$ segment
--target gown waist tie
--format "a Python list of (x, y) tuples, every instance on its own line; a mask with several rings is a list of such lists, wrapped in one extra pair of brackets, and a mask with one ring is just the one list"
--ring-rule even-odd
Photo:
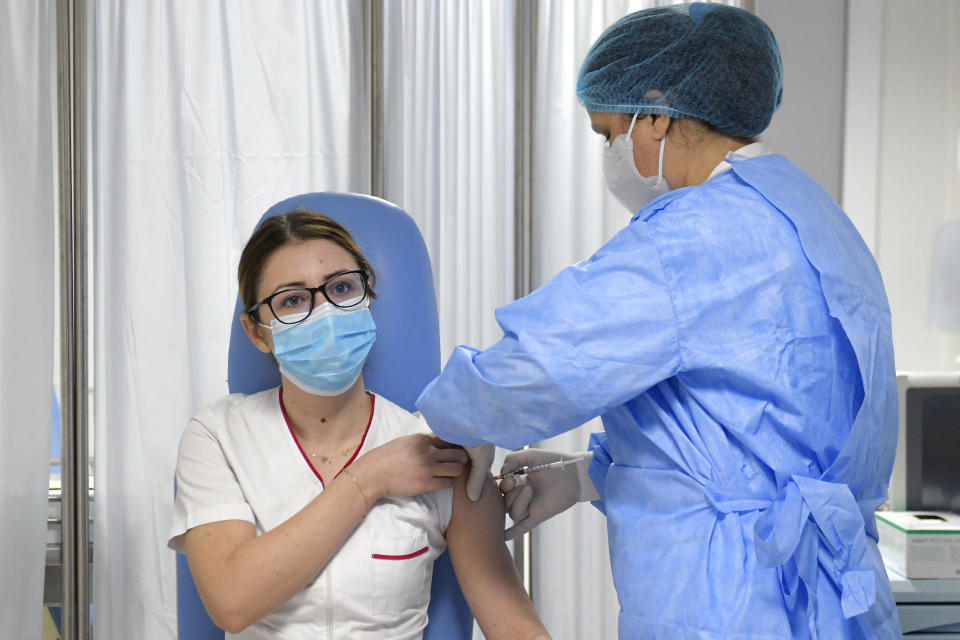
[(764, 566), (778, 568), (782, 590), (788, 607), (794, 610), (799, 594), (799, 587), (802, 582), (808, 594), (807, 613), (814, 619), (817, 570), (818, 560), (841, 592), (841, 605), (844, 616), (848, 619), (868, 611), (876, 600), (875, 570), (867, 553), (867, 540), (862, 513), (848, 485), (793, 474), (773, 500), (731, 494), (731, 489), (707, 484), (704, 490), (710, 503), (721, 513), (763, 511), (755, 524), (754, 534), (757, 559)]

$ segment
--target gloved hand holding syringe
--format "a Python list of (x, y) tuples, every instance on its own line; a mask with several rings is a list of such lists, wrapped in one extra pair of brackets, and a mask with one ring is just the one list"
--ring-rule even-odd
[(497, 479), (504, 498), (504, 506), (514, 523), (505, 533), (506, 539), (511, 539), (528, 531), (538, 524), (581, 501), (596, 500), (600, 498), (588, 474), (593, 452), (580, 452), (571, 454), (531, 448), (513, 452), (506, 457)]

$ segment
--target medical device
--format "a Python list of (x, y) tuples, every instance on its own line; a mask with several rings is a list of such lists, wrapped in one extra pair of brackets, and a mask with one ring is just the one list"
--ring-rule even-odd
[(960, 372), (926, 373), (902, 372), (897, 375), (899, 410), (899, 428), (896, 455), (890, 485), (891, 508), (896, 511), (925, 511), (932, 510), (960, 512), (960, 475), (957, 471), (960, 458)]
[(558, 461), (532, 466), (524, 467), (520, 469), (495, 476), (496, 480), (502, 479), (506, 477), (512, 477), (517, 480), (517, 484), (522, 484), (525, 480), (525, 476), (529, 474), (550, 469), (559, 469), (583, 460), (585, 456), (579, 456), (570, 458), (562, 459)]

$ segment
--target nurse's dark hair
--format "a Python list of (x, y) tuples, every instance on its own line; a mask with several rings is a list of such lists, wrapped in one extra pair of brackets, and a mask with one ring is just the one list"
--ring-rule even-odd
[(313, 239), (323, 239), (333, 242), (348, 252), (354, 259), (359, 269), (364, 270), (368, 276), (368, 295), (371, 299), (376, 297), (373, 287), (375, 279), (374, 270), (360, 250), (356, 242), (347, 230), (332, 218), (317, 212), (302, 208), (297, 209), (265, 219), (251, 236), (241, 254), (238, 270), (238, 285), (244, 308), (248, 308), (258, 302), (257, 293), (267, 261), (281, 247)]
[[(688, 148), (694, 148), (708, 137), (722, 137), (737, 141), (744, 145), (757, 142), (757, 137), (751, 137), (733, 136), (722, 131), (707, 121), (695, 117), (682, 118), (672, 117), (668, 131), (668, 134), (675, 132), (681, 140), (681, 146)], [(641, 114), (638, 118), (649, 117), (653, 119), (660, 117), (660, 114)], [(629, 113), (623, 113), (624, 121), (629, 122), (633, 115)]]

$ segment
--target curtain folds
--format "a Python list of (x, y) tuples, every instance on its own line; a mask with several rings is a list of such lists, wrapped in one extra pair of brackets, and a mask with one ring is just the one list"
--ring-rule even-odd
[(508, 0), (487, 0), (410, 2), (387, 0), (384, 4), (384, 197), (405, 209), (418, 222), (432, 260), (438, 300), (442, 357), (445, 361), (456, 344), (491, 345), (501, 334), (492, 310), (513, 299), (514, 223), (514, 3)]
[(55, 30), (50, 1), (16, 0), (0, 3), (0, 76), (5, 84), (0, 99), (0, 296), (4, 311), (0, 318), (0, 489), (0, 628), (5, 638), (39, 638), (41, 630), (51, 426), (51, 389), (54, 379), (54, 320), (57, 315), (54, 254), (56, 201), (54, 185), (55, 77), (52, 52)]
[(182, 0), (144, 3), (104, 0), (94, 3), (92, 68), (94, 269), (95, 506), (94, 621), (95, 638), (176, 638), (175, 562), (166, 542), (172, 509), (174, 468), (178, 439), (190, 415), (226, 393), (226, 356), (237, 287), (235, 274), (240, 251), (263, 212), (277, 201), (303, 192), (329, 190), (366, 191), (369, 183), (369, 130), (362, 5), (351, 1), (285, 1), (282, 12), (272, 3), (197, 2)]
[[(515, 5), (511, 0), (465, 0), (461, 2), (388, 0), (384, 2), (383, 39), (384, 63), (384, 197), (405, 209), (418, 223), (431, 258), (439, 311), (441, 357), (445, 361), (457, 343), (488, 347), (502, 336), (493, 314), (494, 309), (514, 299), (514, 152)], [(501, 450), (493, 466), (498, 469), (505, 452)], [(483, 638), (475, 624), (474, 636)]]

